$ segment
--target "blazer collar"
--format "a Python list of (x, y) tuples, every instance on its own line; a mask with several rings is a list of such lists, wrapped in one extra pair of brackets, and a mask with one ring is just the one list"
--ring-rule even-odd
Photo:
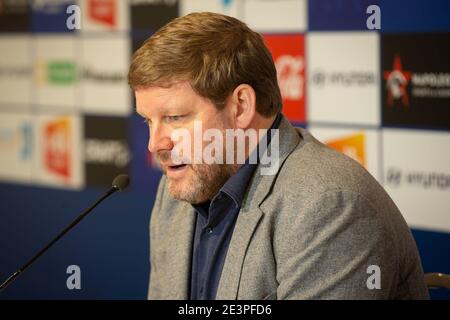
[[(233, 234), (224, 264), (216, 298), (219, 299), (233, 300), (238, 298), (238, 292), (244, 258), (251, 238), (263, 214), (260, 206), (264, 200), (270, 193), (272, 186), (281, 167), (288, 156), (300, 142), (302, 138), (299, 132), (291, 125), (287, 119), (283, 115), (279, 128), (279, 161), (277, 166), (272, 175), (262, 175), (263, 167), (260, 165), (256, 168), (255, 173), (251, 181), (238, 216)], [(275, 142), (272, 140), (271, 144)]]

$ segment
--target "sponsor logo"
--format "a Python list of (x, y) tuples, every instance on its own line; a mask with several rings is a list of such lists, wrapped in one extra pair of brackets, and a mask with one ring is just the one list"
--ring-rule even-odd
[(378, 34), (370, 32), (353, 32), (345, 33), (321, 32), (310, 34), (308, 41), (308, 49), (309, 53), (307, 66), (308, 80), (308, 119), (310, 123), (320, 122), (356, 124), (363, 125), (379, 125), (379, 109), (380, 81), (378, 47)]
[(90, 138), (85, 140), (85, 159), (86, 163), (98, 164), (111, 165), (115, 166), (119, 168), (123, 168), (127, 166), (130, 160), (131, 156), (129, 149), (128, 144), (126, 140), (106, 140)]
[(384, 124), (446, 128), (450, 127), (450, 110), (449, 106), (450, 96), (450, 62), (443, 57), (450, 55), (450, 37), (446, 34), (417, 34), (413, 35), (382, 35), (382, 50), (383, 88), (382, 95), (383, 111), (382, 115)]
[(91, 69), (93, 68), (84, 68), (83, 72), (81, 77), (85, 80), (87, 80), (99, 82), (118, 83), (123, 82), (126, 80), (126, 76), (124, 73), (120, 72), (110, 72), (102, 70), (102, 71)]
[(113, 27), (117, 26), (117, 2), (114, 0), (89, 0), (87, 8), (88, 12), (88, 16), (91, 20), (102, 23), (108, 26)]
[(358, 133), (337, 139), (325, 141), (325, 144), (338, 151), (346, 155), (355, 160), (365, 167), (366, 166), (365, 143), (366, 145), (365, 133)]
[(71, 175), (71, 167), (70, 163), (72, 146), (71, 143), (72, 138), (71, 135), (71, 125), (69, 117), (62, 117), (48, 123), (44, 128), (44, 163), (47, 170), (57, 175), (66, 179), (69, 179)]
[(292, 100), (298, 100), (303, 98), (304, 92), (304, 79), (302, 73), (304, 69), (304, 61), (303, 57), (299, 56), (281, 55), (283, 56), (278, 57), (275, 63), (277, 71), (277, 76), (282, 96), (287, 99)]
[(21, 141), (21, 145), (19, 149), (19, 155), (21, 160), (24, 161), (30, 160), (31, 158), (32, 153), (33, 149), (33, 139), (32, 135), (33, 133), (31, 125), (29, 122), (22, 122), (20, 126), (20, 133), (22, 137), (20, 140)]
[(445, 72), (437, 73), (429, 72), (424, 73), (413, 73), (411, 82), (413, 86), (412, 90), (412, 94), (414, 97), (429, 98), (450, 98), (450, 73)]
[(393, 66), (392, 70), (388, 71), (384, 71), (384, 78), (386, 81), (386, 88), (388, 91), (387, 102), (388, 106), (393, 106), (394, 100), (401, 100), (402, 105), (409, 106), (409, 100), (407, 91), (407, 87), (411, 79), (411, 71), (404, 71), (402, 68), (401, 58), (397, 55), (394, 59)]
[(30, 77), (32, 74), (32, 69), (26, 66), (21, 67), (15, 66), (8, 66), (4, 65), (6, 66), (0, 66), (0, 77), (6, 77), (10, 79), (11, 78)]
[(304, 39), (302, 35), (265, 35), (264, 39), (273, 57), (277, 73), (278, 82), (283, 100), (283, 113), (287, 116), (290, 121), (301, 122), (305, 121), (305, 68), (306, 64), (304, 56)]
[(132, 157), (127, 137), (128, 125), (126, 118), (118, 117), (86, 116), (84, 120), (85, 127), (84, 132), (85, 137), (84, 142), (84, 156), (86, 180), (87, 184), (93, 186), (110, 186), (110, 176), (115, 176), (119, 174), (128, 172), (128, 168)]
[(396, 101), (400, 101), (403, 106), (408, 107), (410, 104), (410, 100), (409, 95), (414, 98), (450, 98), (450, 72), (416, 72), (403, 70), (402, 65), (401, 57), (397, 54), (394, 58), (393, 66), (392, 70), (384, 71), (384, 78), (386, 82), (387, 98), (387, 105), (391, 107), (395, 104)]
[(32, 151), (33, 150), (32, 145), (33, 142), (32, 137), (32, 128), (30, 122), (24, 121), (20, 123), (18, 128), (4, 127), (0, 129), (0, 150), (3, 152), (10, 152), (13, 150), (18, 150), (18, 156), (21, 161), (26, 161), (31, 159)]
[(54, 60), (52, 61), (41, 61), (36, 64), (36, 73), (35, 78), (37, 83), (40, 85), (49, 84), (47, 85), (64, 86), (71, 85), (77, 81), (77, 68), (75, 63), (69, 60)]
[(450, 173), (436, 172), (432, 172), (415, 170), (407, 171), (397, 167), (388, 167), (386, 175), (386, 182), (389, 186), (398, 188), (403, 185), (425, 189), (437, 189), (442, 191), (450, 189)]
[(29, 182), (31, 178), (31, 171), (34, 160), (34, 133), (33, 124), (28, 114), (17, 114), (5, 113), (0, 116), (0, 180), (19, 182)]
[(222, 6), (226, 8), (227, 7), (231, 6), (231, 2), (232, 4), (233, 0), (222, 0), (221, 3), (222, 1)]
[(323, 89), (327, 85), (339, 86), (346, 87), (350, 87), (354, 86), (361, 87), (372, 85), (375, 85), (377, 78), (375, 73), (368, 71), (341, 71), (327, 72), (323, 70), (314, 70), (312, 73), (311, 78), (314, 85), (318, 88)]

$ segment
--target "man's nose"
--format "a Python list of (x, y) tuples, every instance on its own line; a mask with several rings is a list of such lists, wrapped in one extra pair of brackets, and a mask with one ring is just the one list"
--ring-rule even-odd
[(173, 143), (171, 139), (170, 133), (162, 126), (158, 125), (153, 125), (150, 130), (150, 135), (149, 139), (148, 150), (153, 153), (156, 153), (160, 151), (167, 150), (171, 150), (173, 147)]

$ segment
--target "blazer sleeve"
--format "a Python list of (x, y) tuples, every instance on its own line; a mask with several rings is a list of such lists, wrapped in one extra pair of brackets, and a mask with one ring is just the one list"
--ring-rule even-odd
[(391, 237), (390, 232), (385, 232), (380, 221), (380, 216), (370, 202), (362, 196), (351, 191), (327, 191), (308, 203), (299, 213), (299, 208), (287, 210), (275, 232), (274, 246), (277, 263), (278, 299), (386, 299), (390, 297), (397, 281), (397, 269), (396, 244)]

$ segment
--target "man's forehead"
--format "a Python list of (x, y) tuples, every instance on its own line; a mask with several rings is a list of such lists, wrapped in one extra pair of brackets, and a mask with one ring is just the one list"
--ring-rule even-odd
[(167, 87), (149, 87), (141, 89), (137, 89), (135, 92), (136, 100), (136, 104), (137, 110), (145, 110), (149, 108), (156, 109), (161, 112), (167, 111), (185, 106), (190, 101), (192, 97), (190, 93), (186, 89), (183, 85), (178, 85)]
[(179, 85), (174, 85), (166, 87), (156, 86), (152, 86), (143, 88), (135, 89), (135, 95), (137, 100), (167, 100), (171, 98), (175, 98), (181, 93), (187, 93), (183, 86)]

